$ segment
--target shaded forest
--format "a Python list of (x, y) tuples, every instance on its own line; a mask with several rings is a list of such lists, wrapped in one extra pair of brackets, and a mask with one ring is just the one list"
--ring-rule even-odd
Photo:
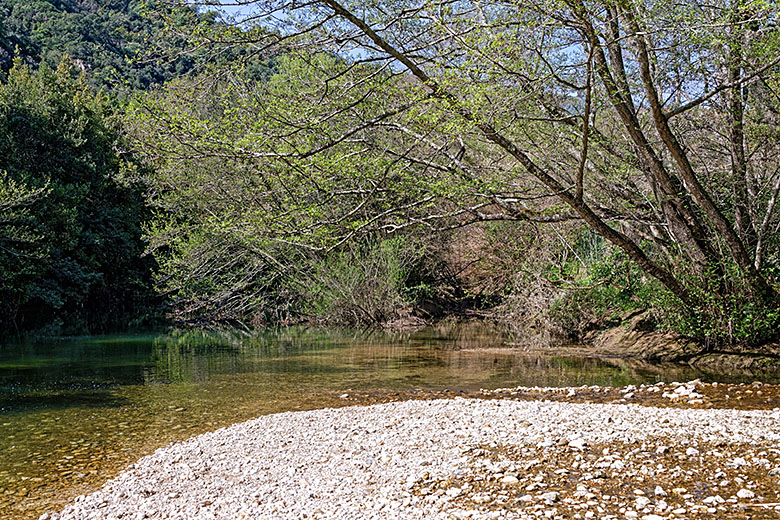
[(0, 14), (0, 324), (4, 329), (78, 333), (172, 321), (194, 324), (316, 323), (326, 325), (409, 325), (457, 315), (500, 320), (540, 342), (578, 341), (594, 329), (618, 325), (640, 314), (648, 330), (671, 331), (710, 345), (759, 344), (776, 339), (780, 328), (780, 157), (780, 30), (776, 6), (756, 1), (670, 4), (662, 2), (425, 3), (370, 6), (324, 0), (307, 4), (251, 1), (232, 17), (203, 5), (160, 2), (1, 1)]

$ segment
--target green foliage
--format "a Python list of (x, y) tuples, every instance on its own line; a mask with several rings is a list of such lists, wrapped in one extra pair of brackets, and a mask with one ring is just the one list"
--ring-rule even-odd
[[(396, 249), (382, 250), (385, 237), (409, 233), (414, 226), (451, 230), (471, 223), (513, 220), (552, 224), (548, 231), (534, 232), (549, 244), (553, 228), (564, 245), (548, 256), (553, 265), (505, 257), (505, 272), (527, 271), (513, 278), (495, 270), (492, 294), (511, 293), (520, 280), (545, 279), (526, 294), (555, 297), (547, 309), (558, 326), (578, 336), (589, 325), (617, 323), (628, 312), (649, 309), (666, 324), (702, 340), (718, 342), (766, 339), (775, 319), (763, 273), (748, 268), (776, 265), (778, 244), (776, 102), (764, 91), (776, 87), (777, 70), (754, 71), (777, 52), (775, 31), (747, 28), (732, 7), (642, 2), (621, 19), (608, 20), (596, 5), (552, 1), (526, 5), (493, 3), (480, 12), (487, 22), (474, 23), (464, 4), (406, 10), (406, 3), (360, 6), (359, 12), (379, 33), (356, 39), (353, 26), (321, 18), (328, 7), (316, 2), (302, 6), (281, 2), (278, 9), (294, 8), (299, 38), (286, 34), (282, 45), (291, 45), (267, 67), (243, 59), (264, 35), (262, 28), (197, 24), (190, 41), (237, 41), (209, 73), (176, 79), (146, 94), (130, 107), (126, 120), (129, 135), (156, 166), (151, 181), (158, 215), (146, 231), (162, 267), (159, 289), (174, 296), (182, 318), (261, 321), (305, 312), (337, 322), (375, 322), (385, 319), (411, 298), (429, 298), (437, 288), (400, 266)], [(728, 69), (746, 79), (743, 108), (731, 108)], [(397, 52), (409, 52), (405, 72), (397, 53), (365, 42), (386, 38), (391, 46), (408, 29), (409, 40)], [(595, 233), (571, 232), (583, 222), (621, 248), (619, 253)], [(491, 253), (476, 231), (473, 250)], [(739, 147), (750, 151), (747, 163), (740, 168)], [(669, 110), (668, 122), (658, 119), (658, 110)], [(667, 298), (661, 284), (677, 296)], [(725, 266), (740, 264), (742, 273)]]
[[(347, 273), (349, 258), (363, 263), (365, 290), (388, 295), (387, 309), (345, 311), (351, 321), (372, 322), (390, 314), (397, 301), (397, 282), (379, 283), (370, 276), (380, 252), (396, 255), (386, 244), (372, 253), (357, 244), (368, 236), (381, 237), (388, 234), (378, 227), (403, 216), (398, 208), (416, 200), (419, 184), (412, 171), (392, 171), (394, 156), (366, 148), (356, 153), (352, 140), (327, 145), (355, 123), (355, 114), (347, 112), (331, 118), (329, 106), (316, 104), (323, 88), (345, 90), (345, 95), (374, 110), (386, 101), (374, 96), (366, 100), (364, 88), (349, 88), (353, 78), (345, 74), (343, 87), (324, 82), (330, 74), (349, 71), (348, 65), (325, 53), (306, 57), (280, 55), (275, 73), (266, 82), (250, 78), (241, 65), (222, 70), (224, 77), (214, 89), (209, 76), (171, 82), (163, 89), (149, 93), (127, 111), (126, 126), (138, 150), (160, 159), (151, 180), (155, 188), (153, 202), (159, 211), (146, 231), (160, 266), (159, 288), (177, 301), (177, 317), (185, 321), (282, 321), (303, 313), (330, 315), (335, 306), (327, 292), (361, 298), (355, 271)], [(296, 156), (297, 150), (323, 145), (323, 152), (308, 158)], [(376, 67), (365, 67), (357, 72), (367, 81), (376, 81)], [(316, 284), (317, 275), (323, 284), (312, 297), (307, 284)], [(380, 138), (362, 133), (354, 138), (374, 140)], [(330, 266), (342, 271), (340, 278), (328, 272)], [(373, 218), (375, 213), (386, 213), (386, 221)], [(301, 305), (311, 295), (314, 307)], [(289, 133), (290, 128), (298, 126), (302, 131)], [(327, 321), (347, 322), (343, 317)]]
[(764, 304), (750, 294), (749, 289), (738, 282), (743, 278), (733, 265), (725, 272), (708, 272), (702, 277), (687, 281), (698, 304), (695, 308), (688, 308), (656, 281), (648, 278), (618, 250), (609, 246), (591, 233), (583, 233), (577, 244), (578, 261), (568, 261), (562, 271), (547, 271), (546, 276), (564, 290), (550, 305), (550, 319), (560, 330), (569, 331), (571, 340), (579, 340), (588, 330), (620, 325), (624, 317), (639, 312), (647, 311), (659, 330), (671, 330), (683, 336), (703, 341), (712, 348), (733, 344), (752, 345), (776, 339), (780, 325), (780, 310), (776, 305)]
[[(85, 0), (0, 0), (0, 71), (7, 72), (11, 68), (14, 56), (21, 57), (30, 65), (46, 64), (54, 69), (64, 56), (70, 56), (89, 76), (91, 83), (109, 90), (124, 89), (144, 89), (182, 75), (193, 68), (198, 58), (184, 53), (185, 39), (177, 33), (194, 31), (201, 24), (207, 25), (215, 22), (213, 13), (198, 14), (194, 8), (185, 6), (172, 7), (171, 3), (158, 0), (103, 1)], [(165, 49), (166, 55), (152, 53)]]
[(399, 317), (399, 313), (412, 303), (411, 297), (418, 296), (419, 285), (408, 290), (410, 276), (424, 256), (424, 250), (418, 244), (403, 237), (396, 237), (374, 243), (370, 242), (350, 247), (345, 251), (327, 256), (313, 263), (304, 285), (304, 311), (331, 325), (381, 324)]
[(43, 65), (36, 74), (18, 60), (5, 83), (0, 84), (0, 162), (5, 169), (2, 179), (0, 210), (7, 224), (0, 233), (0, 260), (2, 283), (0, 287), (0, 327), (32, 328), (54, 323), (67, 324), (65, 330), (83, 331), (109, 327), (120, 317), (127, 317), (139, 303), (150, 298), (147, 290), (149, 262), (142, 259), (141, 225), (146, 213), (141, 188), (121, 175), (127, 163), (119, 159), (114, 149), (118, 134), (108, 122), (104, 98), (93, 93), (81, 77), (76, 80), (66, 60), (55, 71)]
[(624, 315), (651, 308), (651, 294), (662, 289), (657, 282), (647, 278), (635, 264), (629, 260), (623, 252), (610, 246), (602, 239), (591, 232), (583, 231), (576, 243), (575, 256), (558, 270), (548, 270), (545, 276), (560, 288), (561, 292), (550, 305), (550, 318), (555, 325), (569, 334), (571, 340), (580, 340), (586, 331), (620, 324)]
[(35, 232), (34, 225), (34, 218), (30, 211), (30, 207), (37, 201), (46, 196), (49, 192), (48, 185), (34, 189), (12, 179), (4, 169), (0, 173), (0, 248), (17, 258), (25, 257), (40, 258), (46, 254), (46, 249), (41, 247), (43, 237)]
[[(153, 255), (160, 266), (155, 287), (174, 302), (173, 319), (183, 323), (275, 323), (287, 321), (294, 315), (299, 305), (299, 293), (291, 288), (288, 277), (294, 272), (290, 266), (298, 265), (302, 260), (300, 253), (291, 248), (269, 246), (261, 252), (252, 244), (227, 230), (215, 229), (198, 221), (200, 214), (194, 214), (187, 222), (178, 214), (159, 215), (146, 231), (154, 241)], [(285, 263), (276, 262), (272, 255), (278, 255)]]
[(748, 288), (736, 282), (736, 286), (724, 291), (723, 283), (741, 279), (735, 266), (729, 266), (730, 273), (725, 277), (717, 273), (709, 273), (702, 284), (694, 285), (694, 296), (699, 304), (695, 309), (686, 308), (666, 293), (660, 292), (656, 295), (654, 305), (662, 311), (658, 313), (664, 325), (687, 337), (702, 339), (712, 348), (732, 344), (754, 345), (777, 339), (780, 329), (780, 307), (766, 303), (752, 296)]

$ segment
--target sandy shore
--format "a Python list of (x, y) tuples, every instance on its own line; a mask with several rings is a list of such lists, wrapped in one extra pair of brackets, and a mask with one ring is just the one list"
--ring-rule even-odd
[(682, 409), (613, 404), (467, 399), (460, 398), (401, 402), (270, 415), (195, 437), (162, 449), (136, 463), (97, 492), (79, 498), (60, 513), (50, 513), (43, 517), (65, 519), (175, 519), (320, 519), (578, 518), (777, 518), (780, 507), (780, 410)]

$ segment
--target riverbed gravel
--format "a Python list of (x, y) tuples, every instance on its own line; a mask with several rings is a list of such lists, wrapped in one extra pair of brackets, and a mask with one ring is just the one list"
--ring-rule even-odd
[[(685, 518), (777, 518), (780, 510), (780, 410), (683, 409), (617, 404), (458, 398), (410, 401), (269, 415), (208, 433), (163, 448), (142, 459), (94, 493), (77, 498), (60, 513), (47, 513), (41, 518), (65, 520), (78, 519), (457, 519), (618, 518), (650, 520)], [(676, 393), (689, 401), (699, 399), (693, 384)]]

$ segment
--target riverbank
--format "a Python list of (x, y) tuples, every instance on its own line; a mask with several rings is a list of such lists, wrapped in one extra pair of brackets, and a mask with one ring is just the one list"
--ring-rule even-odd
[[(731, 345), (709, 346), (671, 332), (657, 330), (646, 312), (627, 314), (619, 325), (595, 324), (573, 344), (555, 336), (554, 331), (544, 331), (513, 333), (509, 323), (488, 315), (472, 316), (461, 321), (445, 320), (427, 326), (433, 329), (459, 328), (465, 330), (493, 330), (495, 335), (505, 337), (504, 346), (498, 348), (491, 342), (455, 345), (458, 350), (490, 351), (498, 353), (515, 352), (526, 355), (563, 356), (609, 360), (630, 360), (654, 364), (671, 363), (683, 366), (687, 365), (704, 372), (726, 373), (747, 378), (777, 374), (780, 378), (780, 342), (772, 342), (756, 345)], [(392, 331), (421, 330), (422, 324), (393, 323), (386, 325)]]
[[(483, 393), (488, 399), (465, 398), (403, 401), (375, 405), (275, 414), (241, 423), (174, 444), (145, 457), (95, 493), (79, 498), (56, 517), (62, 520), (91, 518), (389, 518), (646, 518), (776, 518), (777, 508), (780, 470), (780, 410), (697, 409), (705, 402), (698, 384), (614, 388), (625, 400), (620, 404), (598, 404), (534, 399), (522, 401), (505, 399), (534, 389), (515, 388)], [(682, 409), (627, 404), (636, 395), (646, 394), (679, 404)], [(574, 397), (585, 389), (534, 390), (544, 394)], [(769, 389), (742, 385), (746, 396)]]
[[(562, 387), (599, 384), (602, 388), (696, 379), (751, 383), (757, 376), (701, 372), (683, 364), (638, 362), (634, 360), (586, 358), (575, 355), (558, 357), (505, 347), (506, 338), (489, 329), (456, 325), (401, 334), (386, 334), (375, 331), (336, 331), (284, 329), (257, 336), (224, 333), (207, 335), (193, 331), (165, 337), (101, 337), (32, 345), (4, 346), (0, 374), (0, 491), (0, 520), (28, 520), (48, 511), (58, 511), (77, 496), (97, 490), (131, 463), (173, 442), (272, 413), (327, 408), (413, 398), (478, 397), (480, 388), (529, 386)], [(759, 376), (767, 383), (776, 381), (773, 377)]]
[(645, 312), (628, 317), (620, 326), (593, 331), (586, 336), (585, 343), (591, 346), (594, 355), (602, 357), (621, 357), (652, 361), (687, 363), (698, 368), (712, 370), (725, 369), (729, 371), (780, 372), (780, 343), (775, 342), (752, 346), (744, 345), (725, 345), (717, 347), (710, 347), (670, 332), (659, 332), (651, 329)]
[(612, 359), (631, 359), (639, 361), (673, 363), (688, 365), (704, 371), (721, 371), (731, 374), (780, 374), (780, 343), (773, 342), (756, 345), (730, 345), (710, 346), (684, 337), (670, 331), (658, 331), (645, 311), (625, 316), (621, 324), (614, 326), (594, 326), (575, 344), (557, 344), (547, 345), (530, 342), (510, 342), (509, 346), (528, 352), (542, 352), (548, 355), (565, 355)]

